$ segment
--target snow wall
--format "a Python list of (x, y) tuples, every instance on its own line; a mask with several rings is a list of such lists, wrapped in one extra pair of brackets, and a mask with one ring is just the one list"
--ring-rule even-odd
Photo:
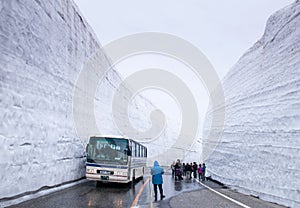
[[(300, 2), (297, 1), (291, 5), (273, 14), (268, 20), (263, 37), (258, 41), (244, 54), (223, 80), (223, 86), (226, 98), (225, 107), (226, 115), (224, 131), (214, 152), (206, 161), (209, 173), (212, 177), (244, 193), (258, 196), (263, 199), (294, 207), (300, 207), (300, 86)], [(211, 112), (218, 109), (210, 109), (205, 121), (204, 135), (207, 135), (211, 119)]]
[[(73, 116), (73, 94), (77, 79), (82, 68), (88, 57), (97, 51), (101, 50), (101, 46), (93, 32), (84, 19), (73, 2), (68, 0), (56, 1), (48, 1), (32, 0), (24, 1), (10, 0), (8, 1), (0, 1), (0, 64), (1, 76), (0, 89), (1, 93), (0, 114), (1, 119), (0, 148), (0, 201), (18, 197), (38, 190), (46, 186), (50, 187), (82, 178), (85, 173), (85, 143), (77, 136)], [(119, 131), (114, 126), (110, 110), (112, 96), (117, 85), (121, 83), (121, 79), (115, 70), (111, 70), (102, 81), (95, 96), (95, 100), (97, 123), (101, 128), (101, 133), (118, 135)], [(130, 121), (142, 128), (148, 128), (151, 122), (145, 118), (154, 107), (148, 100), (138, 95), (133, 102), (132, 117)], [(100, 69), (107, 69), (111, 62), (102, 51), (99, 56)], [(123, 99), (129, 99), (125, 94)], [(85, 82), (89, 83), (88, 77)]]

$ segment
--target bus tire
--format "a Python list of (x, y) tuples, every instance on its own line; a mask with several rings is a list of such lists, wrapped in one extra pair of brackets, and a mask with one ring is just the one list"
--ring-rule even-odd
[(144, 180), (145, 168), (143, 167), (142, 171), (141, 180), (145, 181)]
[(96, 183), (96, 187), (100, 187), (101, 185), (101, 181), (97, 181)]
[(133, 187), (135, 184), (135, 179), (136, 181), (135, 174), (135, 170), (133, 170), (133, 172), (131, 184)]

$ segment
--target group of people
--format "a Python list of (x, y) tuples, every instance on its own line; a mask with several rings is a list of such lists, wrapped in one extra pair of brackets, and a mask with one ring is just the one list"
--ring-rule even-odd
[[(203, 181), (205, 180), (205, 176), (206, 168), (205, 163), (201, 164), (199, 162), (199, 166), (196, 162), (192, 163), (182, 163), (182, 165), (179, 159), (178, 159), (176, 163), (174, 161), (172, 165), (171, 164), (172, 173), (172, 177), (175, 177), (175, 180), (183, 180), (183, 175), (188, 180), (192, 178), (192, 173), (194, 178), (198, 178)], [(162, 185), (163, 183), (163, 179), (162, 175), (164, 174), (164, 169), (159, 165), (158, 161), (155, 161), (153, 167), (151, 168), (152, 182), (154, 190), (154, 197), (155, 201), (157, 201), (158, 191), (159, 188), (160, 196), (161, 201), (165, 196), (163, 193), (163, 189)]]
[(199, 180), (205, 181), (205, 177), (206, 167), (205, 163), (201, 164), (200, 162), (199, 165), (195, 162), (191, 163), (181, 163), (179, 159), (175, 162), (175, 161), (171, 164), (172, 176), (173, 177), (175, 177), (175, 180), (183, 180), (183, 176), (186, 177), (187, 180), (191, 179), (192, 177), (197, 178), (198, 176)]

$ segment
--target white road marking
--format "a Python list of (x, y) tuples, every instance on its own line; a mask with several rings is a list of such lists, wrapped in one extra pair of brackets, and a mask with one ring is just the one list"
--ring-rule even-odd
[(196, 181), (206, 188), (215, 193), (235, 203), (244, 208), (252, 208), (240, 202), (225, 195), (217, 191), (206, 185), (202, 183), (197, 179), (195, 179)]

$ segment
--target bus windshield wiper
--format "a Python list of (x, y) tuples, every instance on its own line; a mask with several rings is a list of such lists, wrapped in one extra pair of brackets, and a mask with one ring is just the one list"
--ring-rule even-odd
[(91, 162), (95, 163), (95, 160), (88, 158), (87, 157), (87, 162)]

